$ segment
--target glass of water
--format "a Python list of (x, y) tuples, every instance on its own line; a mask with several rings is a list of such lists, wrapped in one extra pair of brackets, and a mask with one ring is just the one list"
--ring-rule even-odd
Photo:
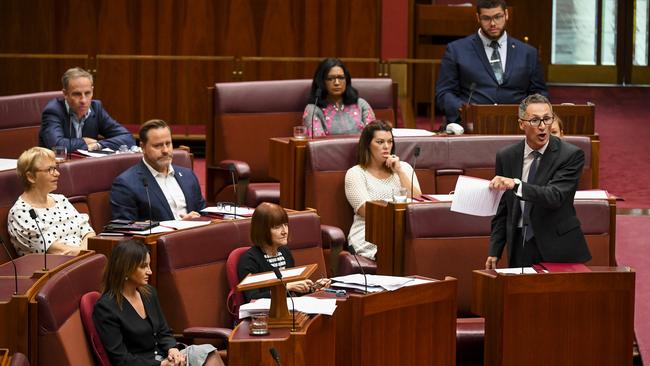
[(55, 146), (54, 149), (55, 157), (55, 161), (58, 162), (62, 162), (66, 160), (67, 158), (67, 147), (65, 146)]
[(400, 188), (393, 188), (393, 202), (398, 203), (403, 203), (407, 202), (407, 188), (403, 187), (398, 187)]

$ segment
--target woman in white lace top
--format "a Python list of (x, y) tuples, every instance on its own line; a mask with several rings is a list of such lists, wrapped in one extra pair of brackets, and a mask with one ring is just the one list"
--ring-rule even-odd
[[(413, 173), (413, 169), (408, 163), (401, 161), (396, 154), (391, 125), (383, 121), (375, 121), (370, 123), (363, 129), (359, 141), (358, 164), (347, 171), (345, 178), (345, 190), (346, 196), (354, 212), (354, 220), (348, 236), (348, 245), (352, 246), (358, 254), (374, 260), (377, 250), (376, 245), (365, 241), (365, 202), (373, 200), (393, 199), (393, 188), (403, 187), (407, 189), (409, 197), (421, 195), (418, 179)], [(411, 192), (411, 176), (414, 176), (413, 187), (413, 192)]]
[[(44, 249), (44, 242), (48, 254), (56, 254), (77, 255), (81, 249), (87, 248), (87, 238), (96, 235), (89, 224), (88, 215), (79, 213), (63, 195), (49, 193), (57, 189), (59, 175), (53, 151), (39, 147), (34, 147), (22, 153), (17, 162), (17, 173), (24, 186), (25, 190), (10, 210), (8, 217), (8, 229), (12, 243), (20, 256), (29, 253), (42, 253)], [(31, 209), (36, 215), (35, 220), (31, 216)], [(41, 230), (39, 233), (36, 221)]]

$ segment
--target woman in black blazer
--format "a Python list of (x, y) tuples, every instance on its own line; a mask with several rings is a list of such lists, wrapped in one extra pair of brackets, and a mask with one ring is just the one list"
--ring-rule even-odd
[[(248, 274), (252, 274), (271, 271), (275, 268), (281, 269), (294, 267), (295, 263), (292, 255), (287, 245), (289, 232), (288, 225), (288, 217), (286, 212), (280, 205), (265, 202), (258, 205), (252, 216), (251, 225), (251, 240), (255, 245), (241, 256), (237, 267), (239, 281), (243, 280)], [(330, 279), (320, 279), (314, 284), (310, 279), (287, 283), (287, 289), (292, 292), (300, 294), (307, 293), (314, 289), (329, 286)], [(245, 301), (248, 302), (252, 299), (265, 298), (270, 298), (270, 288), (260, 288), (243, 292)]]
[(161, 309), (155, 288), (147, 284), (151, 274), (150, 263), (150, 256), (146, 247), (136, 240), (128, 240), (121, 243), (113, 249), (103, 277), (103, 294), (94, 307), (93, 318), (97, 330), (111, 362), (114, 366), (131, 365), (181, 366), (186, 365), (224, 365), (212, 344), (190, 346), (180, 351)]

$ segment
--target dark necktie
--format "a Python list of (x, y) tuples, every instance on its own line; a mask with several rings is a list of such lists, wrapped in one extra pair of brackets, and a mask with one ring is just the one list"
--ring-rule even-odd
[[(532, 225), (530, 225), (530, 212), (532, 204), (526, 201), (524, 204), (523, 219), (523, 224), (526, 229), (525, 232), (525, 240), (528, 241), (534, 236)], [(533, 151), (531, 154), (533, 155), (533, 159), (527, 179), (527, 183), (534, 184), (537, 169), (539, 164), (540, 158), (543, 155), (537, 151)]]
[(495, 76), (498, 83), (500, 86), (503, 82), (503, 71), (502, 64), (499, 51), (498, 50), (500, 46), (497, 41), (491, 41), (490, 46), (493, 50), (490, 60), (490, 63)]

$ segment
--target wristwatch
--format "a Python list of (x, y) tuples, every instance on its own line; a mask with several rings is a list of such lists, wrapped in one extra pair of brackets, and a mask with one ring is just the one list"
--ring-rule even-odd
[(520, 179), (516, 178), (513, 179), (513, 180), (515, 184), (513, 188), (511, 189), (516, 192), (521, 184), (522, 183)]

